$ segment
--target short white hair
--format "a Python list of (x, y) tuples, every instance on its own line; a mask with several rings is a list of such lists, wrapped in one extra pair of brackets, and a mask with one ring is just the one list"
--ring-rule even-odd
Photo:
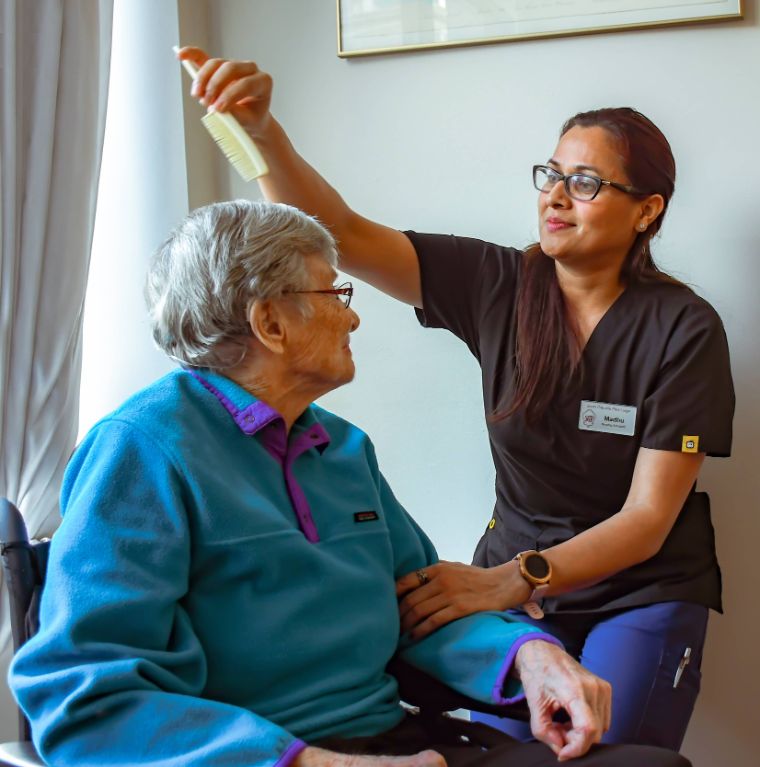
[(324, 226), (298, 209), (284, 204), (238, 200), (201, 207), (190, 213), (153, 255), (146, 280), (145, 293), (155, 342), (167, 355), (184, 365), (222, 370), (240, 363), (245, 355), (250, 331), (248, 316), (251, 303), (256, 300), (276, 297), (286, 292), (309, 288), (304, 256), (320, 255), (334, 268), (338, 262), (334, 239)]

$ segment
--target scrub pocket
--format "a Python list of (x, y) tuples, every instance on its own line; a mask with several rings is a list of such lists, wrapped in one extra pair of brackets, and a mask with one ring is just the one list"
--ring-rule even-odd
[(701, 686), (701, 661), (702, 647), (691, 647), (692, 656), (685, 667), (675, 688), (674, 683), (680, 663), (682, 663), (686, 645), (667, 648), (663, 654), (662, 662), (653, 683), (649, 699), (642, 717), (637, 742), (655, 744), (676, 751), (680, 750)]

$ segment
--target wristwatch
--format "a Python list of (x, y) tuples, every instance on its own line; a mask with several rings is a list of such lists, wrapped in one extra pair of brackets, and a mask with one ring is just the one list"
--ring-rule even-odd
[(520, 574), (531, 587), (532, 591), (526, 602), (522, 605), (522, 609), (531, 617), (538, 620), (544, 617), (544, 613), (537, 601), (549, 587), (552, 575), (552, 567), (548, 559), (536, 550), (527, 550), (516, 555), (514, 559), (518, 564)]

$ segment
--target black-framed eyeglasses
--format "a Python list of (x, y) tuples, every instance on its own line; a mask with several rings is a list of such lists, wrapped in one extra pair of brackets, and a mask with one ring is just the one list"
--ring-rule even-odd
[(538, 191), (547, 193), (551, 191), (556, 184), (563, 180), (566, 193), (572, 198), (581, 201), (591, 201), (596, 197), (602, 186), (609, 186), (629, 194), (638, 195), (646, 194), (634, 187), (603, 179), (596, 176), (580, 173), (565, 175), (550, 166), (540, 165), (533, 165), (533, 184)]
[(343, 304), (346, 309), (350, 306), (351, 300), (353, 296), (354, 289), (351, 282), (346, 282), (332, 289), (312, 290), (286, 291), (286, 293), (293, 294), (322, 294), (335, 295)]

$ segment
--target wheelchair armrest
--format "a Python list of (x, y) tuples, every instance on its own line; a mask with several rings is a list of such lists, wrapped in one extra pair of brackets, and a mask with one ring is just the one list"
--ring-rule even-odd
[(517, 703), (507, 705), (486, 703), (476, 700), (454, 690), (443, 683), (411, 665), (395, 655), (386, 668), (387, 672), (397, 680), (401, 699), (407, 704), (418, 707), (423, 714), (462, 709), (472, 710), (501, 717), (529, 722), (530, 714), (527, 704), (524, 700)]

